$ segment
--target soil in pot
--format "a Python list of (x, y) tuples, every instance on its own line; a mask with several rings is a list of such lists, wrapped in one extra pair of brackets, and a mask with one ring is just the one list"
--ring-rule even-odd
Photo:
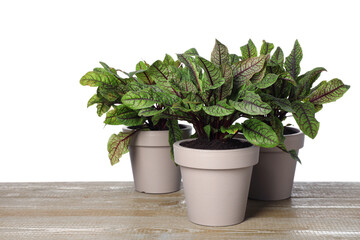
[(209, 139), (198, 138), (198, 139), (191, 141), (182, 142), (180, 145), (184, 147), (186, 147), (195, 149), (199, 149), (220, 150), (235, 149), (249, 147), (252, 145), (250, 143), (236, 140), (234, 139), (221, 140), (217, 139), (212, 141), (207, 140)]

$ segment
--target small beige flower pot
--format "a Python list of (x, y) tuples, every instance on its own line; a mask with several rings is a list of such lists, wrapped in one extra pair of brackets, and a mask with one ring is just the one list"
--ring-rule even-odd
[[(297, 162), (291, 158), (290, 154), (284, 152), (277, 148), (261, 148), (260, 150), (259, 163), (254, 167), (249, 192), (249, 198), (257, 200), (262, 200), (266, 201), (287, 199), (291, 197), (295, 171)], [(290, 128), (297, 133), (294, 133), (289, 135), (285, 135), (285, 145), (288, 150), (294, 149), (298, 153), (299, 149), (303, 147), (304, 143), (304, 134), (299, 130), (294, 128)]]
[[(170, 146), (168, 140), (168, 130), (162, 131), (139, 131), (132, 137), (129, 145), (129, 149), (135, 187), (135, 190), (139, 192), (150, 193), (158, 193), (156, 194), (174, 192), (180, 190), (181, 176), (179, 167), (175, 165), (170, 155)], [(183, 138), (185, 139), (189, 137), (191, 133), (191, 126), (185, 125), (181, 125), (183, 133)], [(125, 128), (124, 131), (132, 131), (128, 128)]]
[(225, 226), (237, 224), (244, 220), (250, 181), (253, 165), (258, 162), (259, 148), (255, 146), (251, 146), (246, 148), (227, 150), (209, 150), (193, 149), (181, 146), (180, 143), (184, 141), (192, 141), (189, 139), (174, 143), (175, 160), (181, 167), (181, 172), (183, 179), (183, 185), (189, 220), (194, 223), (209, 226)]

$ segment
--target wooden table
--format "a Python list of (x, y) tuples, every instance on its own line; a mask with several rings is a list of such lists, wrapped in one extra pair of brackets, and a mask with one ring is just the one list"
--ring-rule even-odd
[(83, 182), (79, 183), (0, 183), (0, 240), (37, 239), (55, 240), (62, 239), (99, 239), (103, 240), (114, 239), (147, 239), (207, 239), (345, 239), (360, 239), (360, 183), (295, 183), (292, 199), (270, 202), (255, 201), (249, 200), (246, 220), (240, 224), (228, 227), (208, 227), (196, 225), (188, 221), (186, 214), (186, 208), (182, 190), (176, 193), (161, 195), (146, 194), (135, 192), (132, 182)]

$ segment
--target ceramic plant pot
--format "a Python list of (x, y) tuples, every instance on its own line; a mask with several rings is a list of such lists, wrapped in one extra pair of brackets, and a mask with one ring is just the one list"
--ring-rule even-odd
[[(175, 165), (170, 155), (170, 146), (168, 140), (168, 130), (162, 131), (139, 131), (130, 139), (129, 149), (135, 187), (135, 190), (139, 192), (150, 193), (158, 193), (156, 194), (174, 192), (180, 190), (181, 176), (179, 167)], [(181, 125), (184, 140), (191, 135), (191, 127), (187, 125)], [(124, 131), (132, 131), (128, 128), (125, 128)]]
[[(284, 152), (277, 148), (260, 148), (259, 163), (254, 167), (249, 192), (249, 198), (257, 200), (271, 201), (272, 200), (280, 200), (290, 198), (293, 185), (295, 171), (297, 162), (291, 158), (290, 154)], [(299, 149), (303, 147), (304, 143), (304, 135), (300, 130), (293, 128), (287, 128), (296, 133), (285, 135), (285, 145), (288, 150), (294, 149), (298, 153)]]
[(225, 226), (237, 224), (244, 220), (249, 188), (253, 165), (258, 162), (259, 148), (254, 146), (239, 149), (225, 150), (208, 150), (194, 149), (181, 146), (180, 143), (184, 141), (192, 141), (190, 139), (177, 142), (174, 145), (175, 161), (181, 168), (185, 198), (189, 220), (194, 223), (209, 226)]

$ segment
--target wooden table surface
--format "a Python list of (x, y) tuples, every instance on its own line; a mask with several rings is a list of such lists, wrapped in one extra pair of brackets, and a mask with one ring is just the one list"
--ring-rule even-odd
[(175, 193), (160, 195), (138, 193), (134, 191), (133, 182), (83, 182), (79, 183), (0, 183), (0, 240), (9, 240), (30, 239), (43, 240), (74, 239), (78, 240), (87, 239), (100, 239), (104, 240), (113, 239), (147, 239), (207, 239), (345, 239), (360, 239), (360, 183), (295, 183), (292, 198), (287, 200), (268, 202), (248, 200), (247, 218), (243, 223), (228, 227), (208, 227), (196, 225), (188, 221), (186, 214), (186, 208), (182, 190)]

